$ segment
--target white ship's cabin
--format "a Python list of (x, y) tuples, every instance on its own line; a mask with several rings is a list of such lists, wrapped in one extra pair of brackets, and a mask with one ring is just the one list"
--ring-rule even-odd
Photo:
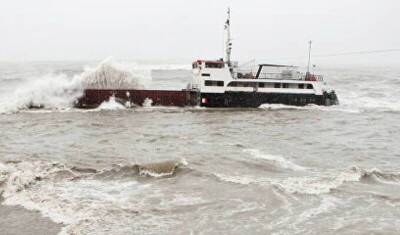
[(210, 90), (211, 92), (219, 90), (227, 85), (229, 81), (233, 80), (231, 71), (228, 65), (221, 59), (219, 60), (198, 60), (192, 63), (193, 73), (193, 80), (191, 85), (193, 89), (194, 88), (202, 90)]
[(241, 68), (234, 63), (230, 68), (224, 60), (207, 61), (209, 60), (198, 60), (192, 63), (193, 71), (193, 80), (190, 88), (198, 89), (202, 92), (211, 93), (223, 93), (227, 91), (261, 92), (296, 93), (321, 93), (321, 86), (322, 76), (316, 75), (309, 73), (301, 73), (296, 66), (268, 64), (260, 64), (257, 69), (245, 69)]

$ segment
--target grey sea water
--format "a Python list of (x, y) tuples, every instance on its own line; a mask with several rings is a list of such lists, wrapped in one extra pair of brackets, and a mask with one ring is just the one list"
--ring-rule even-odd
[[(145, 107), (127, 109), (111, 101), (94, 110), (77, 110), (70, 107), (77, 93), (68, 91), (79, 86), (80, 77), (86, 66), (95, 67), (96, 63), (60, 63), (1, 63), (0, 68), (0, 190), (5, 206), (19, 206), (40, 212), (42, 216), (62, 225), (62, 234), (292, 234), (400, 234), (400, 228), (400, 72), (399, 68), (321, 68), (327, 82), (336, 89), (341, 105), (332, 107), (267, 105), (254, 109), (221, 109)], [(127, 63), (122, 66), (149, 87), (168, 89), (183, 89), (191, 79), (191, 71), (183, 65), (149, 65)], [(45, 103), (46, 109), (26, 111), (26, 106), (33, 102)]]

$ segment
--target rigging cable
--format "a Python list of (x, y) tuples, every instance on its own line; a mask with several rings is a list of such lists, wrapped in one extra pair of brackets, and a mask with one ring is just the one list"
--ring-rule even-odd
[(327, 54), (313, 55), (313, 57), (332, 57), (337, 56), (354, 55), (371, 54), (385, 53), (394, 52), (400, 52), (400, 49), (384, 49), (382, 50), (377, 50), (363, 51), (349, 52), (339, 53), (331, 54)]

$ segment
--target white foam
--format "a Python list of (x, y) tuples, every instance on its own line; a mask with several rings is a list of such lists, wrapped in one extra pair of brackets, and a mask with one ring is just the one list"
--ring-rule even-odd
[(359, 171), (355, 171), (351, 170), (349, 171), (345, 171), (338, 174), (329, 176), (329, 172), (322, 174), (313, 175), (300, 177), (292, 177), (286, 178), (282, 180), (275, 180), (271, 181), (272, 184), (277, 186), (282, 189), (286, 192), (291, 194), (295, 193), (315, 195), (324, 194), (331, 192), (331, 190), (338, 188), (346, 182), (358, 182), (362, 177), (362, 173)]
[(284, 169), (299, 170), (304, 170), (305, 168), (294, 163), (286, 159), (281, 156), (269, 154), (261, 153), (259, 150), (255, 149), (247, 149), (243, 150), (245, 153), (249, 153), (250, 155), (251, 156), (256, 159), (261, 159), (266, 160), (279, 167), (286, 168)]
[(271, 110), (313, 110), (331, 112), (335, 112), (356, 113), (360, 113), (361, 111), (360, 109), (345, 105), (341, 104), (340, 105), (324, 106), (311, 104), (304, 106), (295, 106), (280, 104), (263, 104), (258, 108), (262, 109)]
[(212, 174), (215, 175), (219, 180), (231, 183), (246, 185), (252, 184), (255, 183), (259, 183), (259, 181), (253, 177), (252, 176), (248, 176), (242, 175), (238, 176), (228, 175), (220, 173), (216, 173)]
[(126, 109), (126, 107), (120, 103), (115, 100), (115, 97), (109, 97), (111, 98), (107, 101), (105, 101), (97, 108), (95, 109), (99, 110), (121, 110)]
[(149, 98), (146, 98), (143, 102), (142, 106), (146, 108), (151, 107), (153, 102), (153, 100)]
[(85, 88), (108, 89), (131, 88), (142, 88), (151, 82), (150, 74), (150, 70), (136, 70), (125, 66), (118, 63), (107, 60), (102, 62), (96, 68), (86, 68), (83, 73), (71, 77), (64, 74), (49, 74), (27, 80), (20, 84), (16, 90), (9, 95), (0, 97), (0, 113), (12, 113), (30, 108), (31, 106), (43, 108), (54, 111), (71, 110), (78, 98), (81, 97)]
[(262, 104), (259, 108), (263, 109), (272, 110), (291, 110), (289, 109), (298, 110), (305, 109), (305, 107), (301, 106), (295, 106), (280, 104)]
[(289, 225), (289, 227), (298, 228), (296, 232), (305, 233), (308, 231), (305, 231), (299, 228), (300, 227), (306, 222), (311, 220), (311, 219), (320, 217), (322, 214), (327, 213), (335, 209), (340, 202), (340, 200), (334, 197), (330, 196), (324, 196), (321, 200), (320, 204), (316, 207), (312, 207), (309, 209), (307, 209), (297, 216), (295, 221)]
[(19, 86), (15, 92), (9, 96), (0, 100), (0, 113), (8, 113), (15, 112), (21, 109), (27, 109), (30, 105), (39, 106), (43, 106), (49, 109), (63, 109), (72, 107), (76, 99), (82, 95), (83, 89), (81, 82), (81, 78), (79, 76), (69, 77), (60, 73), (59, 75), (47, 75), (37, 78), (33, 78)]
[[(3, 204), (8, 205), (19, 205), (31, 210), (38, 210), (45, 216), (58, 223), (62, 223), (66, 225), (61, 234), (85, 234), (92, 233), (99, 234), (104, 233), (108, 230), (118, 231), (117, 234), (124, 234), (125, 224), (131, 224), (129, 228), (128, 233), (136, 230), (140, 231), (141, 222), (132, 224), (138, 212), (138, 211), (150, 209), (146, 201), (143, 201), (144, 195), (156, 195), (158, 190), (153, 190), (148, 184), (140, 184), (136, 181), (132, 179), (121, 181), (102, 181), (89, 178), (82, 178), (54, 177), (53, 173), (57, 173), (61, 170), (65, 170), (65, 166), (39, 162), (24, 162), (7, 166), (5, 170), (9, 175), (6, 181), (2, 186), (4, 190), (3, 196), (5, 199)], [(161, 224), (155, 226), (165, 226), (162, 221), (157, 221)], [(161, 199), (163, 195), (158, 195)], [(106, 229), (103, 224), (107, 224)]]
[(150, 176), (156, 178), (161, 178), (169, 176), (172, 176), (174, 173), (174, 171), (168, 172), (159, 173), (149, 170), (141, 170), (139, 173), (140, 175), (145, 176)]
[(187, 158), (181, 158), (178, 164), (179, 164), (183, 166), (188, 166), (189, 164), (186, 159)]
[[(351, 168), (342, 172), (330, 171), (320, 172), (309, 175), (296, 177), (274, 178), (268, 178), (249, 175), (230, 175), (219, 173), (213, 173), (219, 180), (231, 183), (246, 185), (252, 184), (263, 185), (273, 185), (285, 192), (291, 194), (306, 194), (313, 195), (328, 194), (333, 190), (338, 188), (347, 182), (359, 182), (365, 175), (371, 175), (375, 177), (381, 175), (381, 171), (374, 169), (367, 170), (356, 167)], [(388, 180), (378, 181), (380, 182), (394, 184), (398, 181), (393, 182)]]

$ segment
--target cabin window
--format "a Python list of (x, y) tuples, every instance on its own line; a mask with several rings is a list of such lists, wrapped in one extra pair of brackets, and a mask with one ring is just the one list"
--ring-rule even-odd
[(259, 87), (262, 88), (266, 87), (265, 86), (265, 83), (259, 83)]
[(200, 74), (204, 77), (210, 77), (210, 74), (206, 73), (205, 73)]
[(275, 83), (274, 86), (274, 88), (280, 88), (280, 83)]
[(313, 89), (313, 85), (311, 84), (307, 84), (307, 89)]
[(205, 80), (205, 86), (216, 86), (223, 87), (224, 85), (224, 81), (217, 81)]
[(192, 66), (193, 70), (194, 69), (198, 67), (197, 63), (193, 63)]
[(298, 88), (300, 89), (304, 89), (304, 84), (298, 84)]
[(205, 65), (206, 68), (224, 68), (224, 64), (223, 62), (219, 63), (213, 62), (206, 62)]
[(228, 87), (255, 87), (257, 84), (253, 82), (232, 82), (228, 84)]
[(287, 83), (283, 83), (283, 88), (289, 88), (289, 84)]

